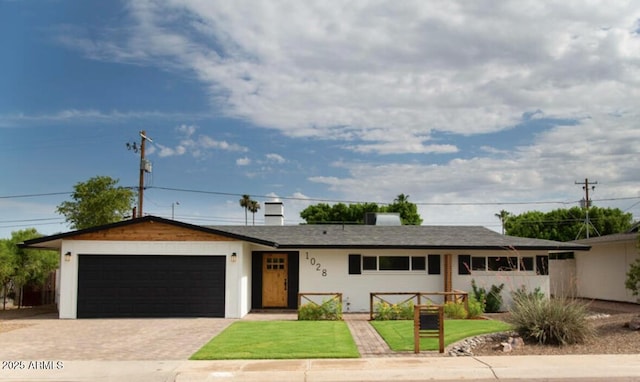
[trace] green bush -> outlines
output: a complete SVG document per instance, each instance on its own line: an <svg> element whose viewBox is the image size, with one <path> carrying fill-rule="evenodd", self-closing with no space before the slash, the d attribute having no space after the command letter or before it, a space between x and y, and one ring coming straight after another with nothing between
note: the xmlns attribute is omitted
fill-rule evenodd
<svg viewBox="0 0 640 382"><path fill-rule="evenodd" d="M329 300L323 300L322 304L308 303L300 306L298 310L298 320L342 320L342 304L336 299L331 299Z"/></svg>
<svg viewBox="0 0 640 382"><path fill-rule="evenodd" d="M533 340L541 344L564 345L582 343L593 335L593 330L587 319L588 311L585 304L573 299L542 299L534 294L520 294L514 300L510 312L509 321L523 338Z"/></svg>
<svg viewBox="0 0 640 382"><path fill-rule="evenodd" d="M468 317L468 313L464 306L463 302L457 302L449 301L444 304L444 314L446 318L455 319L464 319Z"/></svg>
<svg viewBox="0 0 640 382"><path fill-rule="evenodd" d="M414 301L408 301L403 303L397 304L390 304L386 302L378 302L374 304L374 320L412 320L414 317Z"/></svg>
<svg viewBox="0 0 640 382"><path fill-rule="evenodd" d="M485 288L476 286L475 280L472 279L471 283L474 297L481 303L482 308L483 312L490 313L494 313L499 312L503 302L503 297L502 299L501 293L504 287L504 282L498 286L492 285L488 293Z"/></svg>
<svg viewBox="0 0 640 382"><path fill-rule="evenodd" d="M484 313L482 305L473 295L469 295L468 298L468 318L476 318L480 317Z"/></svg>

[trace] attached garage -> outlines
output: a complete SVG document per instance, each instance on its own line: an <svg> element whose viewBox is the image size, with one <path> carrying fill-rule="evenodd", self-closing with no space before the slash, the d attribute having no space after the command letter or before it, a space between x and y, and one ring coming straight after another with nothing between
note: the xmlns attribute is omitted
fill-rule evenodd
<svg viewBox="0 0 640 382"><path fill-rule="evenodd" d="M83 318L130 317L225 317L225 270L226 258L222 256L112 255L79 255L77 317Z"/></svg>

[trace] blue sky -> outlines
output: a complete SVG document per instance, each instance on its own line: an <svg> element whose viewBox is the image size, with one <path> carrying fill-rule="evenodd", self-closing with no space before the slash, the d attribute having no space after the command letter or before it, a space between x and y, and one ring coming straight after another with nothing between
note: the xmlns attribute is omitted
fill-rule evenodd
<svg viewBox="0 0 640 382"><path fill-rule="evenodd" d="M299 211L320 200L387 203L402 192L418 205L425 224L482 225L498 231L501 227L494 214L503 209L514 213L572 207L585 195L576 181L598 181L591 195L596 206L621 208L640 219L640 99L640 6L631 2L469 2L233 1L0 1L0 30L3 52L0 62L0 237L9 237L11 231L33 226L46 235L69 230L54 208L69 197L74 185L99 174L117 178L124 187L138 185L138 156L125 148L125 143L138 141L141 129L154 141L146 147L154 171L146 177L145 214L171 217L173 204L176 219L199 224L244 224L244 213L237 200L245 193L262 202L278 197L284 201L286 224L300 224ZM262 212L256 214L256 225L263 222Z"/></svg>

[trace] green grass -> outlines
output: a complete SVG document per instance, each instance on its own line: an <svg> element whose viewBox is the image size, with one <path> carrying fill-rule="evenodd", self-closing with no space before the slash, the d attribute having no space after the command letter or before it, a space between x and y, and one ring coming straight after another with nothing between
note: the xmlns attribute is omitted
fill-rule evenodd
<svg viewBox="0 0 640 382"><path fill-rule="evenodd" d="M234 323L192 355L190 360L260 359L295 359L318 358L358 358L360 355L345 322L341 321L240 321Z"/></svg>
<svg viewBox="0 0 640 382"><path fill-rule="evenodd" d="M444 332L445 346L452 344L465 338L485 334L509 330L513 327L504 322L495 320L455 320L449 319L444 321ZM387 321L372 321L371 323L393 351L409 351L414 349L414 324L413 320L391 320ZM438 350L438 339L424 338L420 340L420 350Z"/></svg>

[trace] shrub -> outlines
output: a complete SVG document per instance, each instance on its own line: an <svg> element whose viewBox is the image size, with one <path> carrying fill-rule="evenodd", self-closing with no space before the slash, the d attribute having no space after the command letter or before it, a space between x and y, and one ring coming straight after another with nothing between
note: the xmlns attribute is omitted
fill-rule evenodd
<svg viewBox="0 0 640 382"><path fill-rule="evenodd" d="M585 304L573 299L542 299L533 294L522 294L514 299L509 320L514 326L515 330L524 338L534 340L541 344L562 345L581 343L592 336L594 332L587 319L588 312Z"/></svg>
<svg viewBox="0 0 640 382"><path fill-rule="evenodd" d="M625 283L625 287L631 291L634 296L637 296L640 292L640 259L636 259L631 265L626 275Z"/></svg>
<svg viewBox="0 0 640 382"><path fill-rule="evenodd" d="M444 308L444 314L446 318L455 319L464 319L468 317L468 313L464 306L463 302L454 302L450 301L445 303Z"/></svg>
<svg viewBox="0 0 640 382"><path fill-rule="evenodd" d="M414 317L414 301L408 301L403 303L397 304L390 304L386 302L379 302L374 305L374 320L412 320Z"/></svg>
<svg viewBox="0 0 640 382"><path fill-rule="evenodd" d="M483 312L482 304L472 295L468 295L468 318L477 318L481 316L482 316Z"/></svg>
<svg viewBox="0 0 640 382"><path fill-rule="evenodd" d="M336 299L327 300L323 300L322 304L308 303L300 306L298 310L298 320L342 320L342 304Z"/></svg>
<svg viewBox="0 0 640 382"><path fill-rule="evenodd" d="M492 313L500 312L503 301L501 294L504 287L504 282L498 286L492 285L488 293L485 288L477 286L474 279L471 282L474 296L481 304L483 312Z"/></svg>
<svg viewBox="0 0 640 382"><path fill-rule="evenodd" d="M532 292L527 291L526 286L522 285L521 287L512 292L511 291L512 300L515 300L525 298L539 299L541 300L545 298L545 296L540 287L536 287Z"/></svg>

